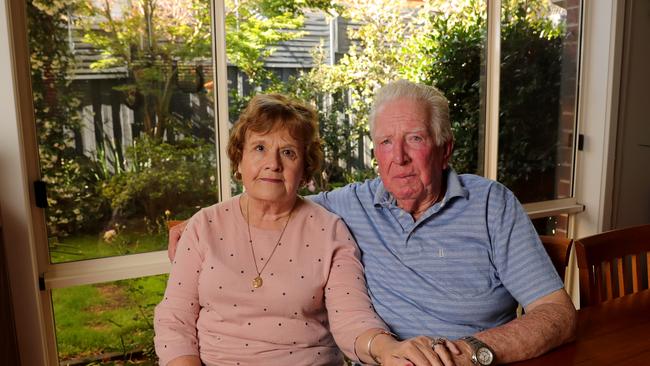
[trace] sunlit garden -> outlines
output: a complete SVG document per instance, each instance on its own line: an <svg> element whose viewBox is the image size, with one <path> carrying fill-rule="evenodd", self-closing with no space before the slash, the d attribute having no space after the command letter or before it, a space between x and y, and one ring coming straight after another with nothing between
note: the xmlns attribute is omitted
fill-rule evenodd
<svg viewBox="0 0 650 366"><path fill-rule="evenodd" d="M130 364L153 365L156 359L153 349L153 308L160 300L165 289L167 276L163 275L92 285L86 285L52 290L52 296L59 357L63 364ZM67 237L60 241L51 243L50 250L53 262L63 262L128 254L134 252L148 252L162 249L167 240L166 235L155 232L127 233L109 230L101 237L91 234L85 234Z"/></svg>
<svg viewBox="0 0 650 366"><path fill-rule="evenodd" d="M54 290L52 294L54 306L59 357L63 364L155 364L155 353L153 349L153 327L152 320L153 308L160 300L166 284L166 275L145 278L119 281L105 284L89 285Z"/></svg>

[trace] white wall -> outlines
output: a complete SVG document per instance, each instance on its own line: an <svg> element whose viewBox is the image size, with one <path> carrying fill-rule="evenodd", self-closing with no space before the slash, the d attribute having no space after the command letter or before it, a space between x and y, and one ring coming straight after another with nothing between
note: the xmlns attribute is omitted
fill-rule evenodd
<svg viewBox="0 0 650 366"><path fill-rule="evenodd" d="M650 88L650 42L647 38L650 34L650 0L627 0L625 12L624 32L621 69L621 88L619 105L613 193L613 209L610 228L617 228L650 223Z"/></svg>
<svg viewBox="0 0 650 366"><path fill-rule="evenodd" d="M575 194L577 201L585 205L585 212L576 215L574 237L582 237L601 232L608 227L611 217L611 205L613 181L614 155L616 136L616 121L620 67L620 44L622 37L622 2L614 0L588 1L584 1L582 60L581 67L578 126L579 132L584 135L584 150L578 152L576 159Z"/></svg>
<svg viewBox="0 0 650 366"><path fill-rule="evenodd" d="M36 256L33 247L33 235L29 189L30 184L27 178L25 156L23 150L21 129L19 128L18 99L12 59L13 51L10 45L11 24L7 9L9 5L2 1L0 7L0 81L0 144L0 203L2 214L4 239L12 297L20 356L22 365L46 365L45 340L38 284Z"/></svg>

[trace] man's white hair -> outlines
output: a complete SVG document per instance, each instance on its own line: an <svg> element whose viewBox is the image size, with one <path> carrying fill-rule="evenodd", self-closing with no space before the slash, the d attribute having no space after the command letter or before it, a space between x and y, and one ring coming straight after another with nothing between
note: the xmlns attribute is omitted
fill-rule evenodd
<svg viewBox="0 0 650 366"><path fill-rule="evenodd" d="M374 138L374 127L376 116L381 107L388 102L394 101L398 99L407 99L421 102L424 108L428 108L430 119L430 128L437 145L440 146L454 139L449 118L449 110L448 101L444 95L435 87L403 80L398 80L389 83L379 89L375 96L369 117L369 124L371 136Z"/></svg>

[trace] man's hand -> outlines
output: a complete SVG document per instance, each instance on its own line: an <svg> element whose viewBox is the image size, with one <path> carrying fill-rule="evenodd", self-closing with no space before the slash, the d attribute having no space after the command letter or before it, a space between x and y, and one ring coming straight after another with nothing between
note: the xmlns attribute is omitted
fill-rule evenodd
<svg viewBox="0 0 650 366"><path fill-rule="evenodd" d="M168 256L171 262L173 262L175 256L177 245L183 231L187 225L187 221L169 221L168 224L169 231L168 244Z"/></svg>
<svg viewBox="0 0 650 366"><path fill-rule="evenodd" d="M497 363L508 363L528 359L539 356L560 345L574 339L577 325L576 309L564 289L560 289L533 302L526 307L524 315L501 326L483 331L473 335L478 339L486 344L494 351ZM459 345L464 354L465 348Z"/></svg>
<svg viewBox="0 0 650 366"><path fill-rule="evenodd" d="M460 350L459 354L454 354L453 360L456 366L472 366L474 365L471 360L473 351L470 345L464 341L459 340L452 341L459 350Z"/></svg>

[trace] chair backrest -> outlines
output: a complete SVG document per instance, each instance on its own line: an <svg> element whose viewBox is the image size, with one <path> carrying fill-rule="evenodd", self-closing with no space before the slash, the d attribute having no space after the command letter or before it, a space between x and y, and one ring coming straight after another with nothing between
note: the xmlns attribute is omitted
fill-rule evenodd
<svg viewBox="0 0 650 366"><path fill-rule="evenodd" d="M171 230L174 227L186 221L183 220L170 220L166 221L167 230Z"/></svg>
<svg viewBox="0 0 650 366"><path fill-rule="evenodd" d="M581 307L592 305L644 289L650 280L650 228L650 224L614 230L581 239L575 240L576 251L580 280L580 298ZM645 260L645 271L643 264Z"/></svg>
<svg viewBox="0 0 650 366"><path fill-rule="evenodd" d="M171 262L173 262L176 251L176 248L182 232L186 225L188 221L176 220L170 220L166 222L168 230L168 256Z"/></svg>
<svg viewBox="0 0 650 366"><path fill-rule="evenodd" d="M540 235L540 239L556 270L562 280L564 280L566 270L568 263L570 250L573 240L565 237L545 235Z"/></svg>

